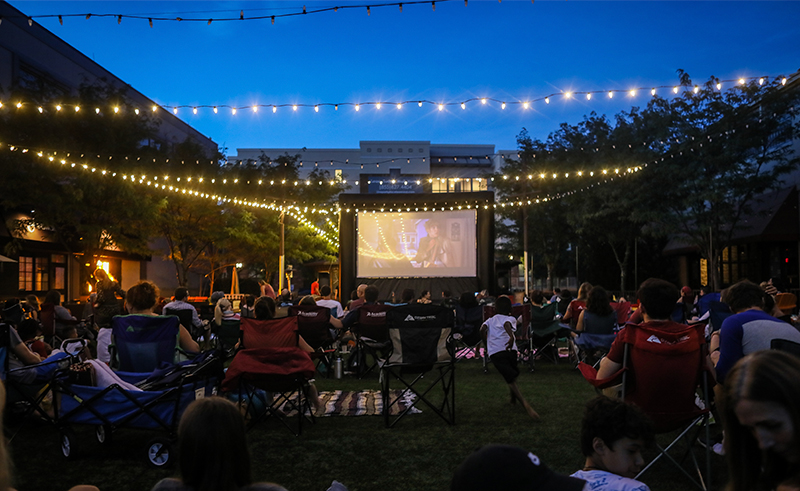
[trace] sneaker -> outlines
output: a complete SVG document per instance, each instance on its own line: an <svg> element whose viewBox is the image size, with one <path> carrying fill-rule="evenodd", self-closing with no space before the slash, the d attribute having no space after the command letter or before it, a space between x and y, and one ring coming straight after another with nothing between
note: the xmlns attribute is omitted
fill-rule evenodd
<svg viewBox="0 0 800 491"><path fill-rule="evenodd" d="M704 448L710 448L715 454L720 455L724 455L723 442L724 434L720 434L716 436L712 436L710 442L706 442L704 436L700 436L697 440L698 444Z"/></svg>

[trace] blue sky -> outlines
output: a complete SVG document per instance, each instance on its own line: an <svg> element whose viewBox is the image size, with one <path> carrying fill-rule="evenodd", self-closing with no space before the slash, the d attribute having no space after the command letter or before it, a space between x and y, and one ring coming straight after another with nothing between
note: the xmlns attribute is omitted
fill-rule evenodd
<svg viewBox="0 0 800 491"><path fill-rule="evenodd" d="M156 22L151 30L146 20L66 17L62 27L55 18L35 20L147 96L164 105L231 105L424 100L451 102L477 97L522 101L565 91L624 89L676 84L676 69L684 69L699 83L713 75L727 80L742 76L787 75L800 69L800 2L739 2L531 1L458 1L430 4L371 8L369 17L365 8L277 19L274 26L269 21L199 22ZM634 98L619 94L610 100L605 96L534 103L528 111L513 105L502 111L497 103L450 106L440 113L435 106L363 107L357 113L350 107L312 109L243 111L238 113L182 110L177 115L235 155L237 148L268 147L353 148L362 140L394 139L454 143L495 144L497 149L515 149L515 137L524 126L534 138L545 138L563 122L575 123L591 111L612 115L633 105L645 106L649 93L642 92ZM10 1L26 15L84 13L140 14L191 17L230 17L281 14L335 4L310 0L293 2L132 2ZM355 5L341 0L335 5Z"/></svg>

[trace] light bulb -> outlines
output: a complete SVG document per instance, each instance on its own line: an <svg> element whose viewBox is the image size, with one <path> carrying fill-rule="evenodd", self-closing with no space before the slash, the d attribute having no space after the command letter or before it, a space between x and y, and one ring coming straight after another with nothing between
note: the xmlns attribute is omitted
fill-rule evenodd
<svg viewBox="0 0 800 491"><path fill-rule="evenodd" d="M739 81L739 83L743 85L744 83L745 85L745 80L744 78L740 78Z"/></svg>
<svg viewBox="0 0 800 491"><path fill-rule="evenodd" d="M157 106L155 105L152 106L152 110L154 113L157 109Z"/></svg>
<svg viewBox="0 0 800 491"><path fill-rule="evenodd" d="M193 107L193 114L195 114L196 116L197 112L197 107Z"/></svg>
<svg viewBox="0 0 800 491"><path fill-rule="evenodd" d="M173 109L174 114L177 114L178 113L178 109L179 108L175 107Z"/></svg>
<svg viewBox="0 0 800 491"><path fill-rule="evenodd" d="M40 107L38 107L38 111L40 114L43 113L43 109L40 105Z"/></svg>
<svg viewBox="0 0 800 491"><path fill-rule="evenodd" d="M785 78L782 78L781 83L783 85L785 85L787 81L787 78L783 77Z"/></svg>
<svg viewBox="0 0 800 491"><path fill-rule="evenodd" d="M673 86L673 92L677 94L679 89L676 85L674 88Z"/></svg>
<svg viewBox="0 0 800 491"><path fill-rule="evenodd" d="M572 95L571 92L566 92L565 94L565 98L569 99L571 96Z"/></svg>
<svg viewBox="0 0 800 491"><path fill-rule="evenodd" d="M377 103L376 105L376 109L379 109L377 110L381 109L381 103Z"/></svg>
<svg viewBox="0 0 800 491"><path fill-rule="evenodd" d="M461 104L462 111L464 109L466 109L466 105L463 101Z"/></svg>
<svg viewBox="0 0 800 491"><path fill-rule="evenodd" d="M296 105L294 105L292 106L294 111L297 111L298 106Z"/></svg>
<svg viewBox="0 0 800 491"><path fill-rule="evenodd" d="M119 107L116 106L113 108L114 112L115 113L119 113Z"/></svg>
<svg viewBox="0 0 800 491"><path fill-rule="evenodd" d="M631 97L634 97L636 95L636 91L635 89L631 89L630 92L629 91Z"/></svg>
<svg viewBox="0 0 800 491"><path fill-rule="evenodd" d="M314 107L315 112L319 112L319 107L320 106L316 105Z"/></svg>
<svg viewBox="0 0 800 491"><path fill-rule="evenodd" d="M57 111L60 111L62 107L60 106L62 105L57 105L56 108Z"/></svg>
<svg viewBox="0 0 800 491"><path fill-rule="evenodd" d="M138 108L135 108L134 111L136 115L139 115L140 112Z"/></svg>
<svg viewBox="0 0 800 491"><path fill-rule="evenodd" d="M591 100L592 95L591 93L587 93L586 96L587 100Z"/></svg>
<svg viewBox="0 0 800 491"><path fill-rule="evenodd" d="M442 111L444 109L444 105L443 104L439 104L438 107L439 111Z"/></svg>
<svg viewBox="0 0 800 491"><path fill-rule="evenodd" d="M716 86L718 90L721 90L721 83L718 83Z"/></svg>
<svg viewBox="0 0 800 491"><path fill-rule="evenodd" d="M651 95L654 96L655 96L656 92L656 89L654 88L652 89L651 90Z"/></svg>
<svg viewBox="0 0 800 491"><path fill-rule="evenodd" d="M397 109L401 109L402 108L402 104L398 103L397 105Z"/></svg>
<svg viewBox="0 0 800 491"><path fill-rule="evenodd" d="M549 97L545 97L545 101L547 105L548 103L549 105L550 101Z"/></svg>
<svg viewBox="0 0 800 491"><path fill-rule="evenodd" d="M481 101L481 103L485 105L486 103L487 105L487 100L486 98L482 98Z"/></svg>
<svg viewBox="0 0 800 491"><path fill-rule="evenodd" d="M764 78L759 78L759 85L763 85L764 81Z"/></svg>
<svg viewBox="0 0 800 491"><path fill-rule="evenodd" d="M272 108L272 112L275 113L276 113L277 109L277 106L273 105Z"/></svg>
<svg viewBox="0 0 800 491"><path fill-rule="evenodd" d="M97 108L95 110L96 114L99 114L100 110L101 109ZM177 109L176 110L177 112Z"/></svg>
<svg viewBox="0 0 800 491"><path fill-rule="evenodd" d="M74 109L75 109L75 112L79 112L80 110L80 106L78 106L76 105Z"/></svg>
<svg viewBox="0 0 800 491"><path fill-rule="evenodd" d="M503 108L503 111L506 107L506 103L504 102L502 102L501 107L502 110Z"/></svg>
<svg viewBox="0 0 800 491"><path fill-rule="evenodd" d="M419 101L418 104L419 107L422 107L423 104L422 101Z"/></svg>
<svg viewBox="0 0 800 491"><path fill-rule="evenodd" d="M699 91L699 86L696 85L693 90L693 91L696 95Z"/></svg>
<svg viewBox="0 0 800 491"><path fill-rule="evenodd" d="M610 91L609 90L608 95L609 98L613 98L613 93L614 92Z"/></svg>
<svg viewBox="0 0 800 491"><path fill-rule="evenodd" d="M218 113L218 109L215 105L213 108L213 112L216 114Z"/></svg>
<svg viewBox="0 0 800 491"><path fill-rule="evenodd" d="M360 110L360 106L361 105L357 104L355 106L355 111L359 111Z"/></svg>
<svg viewBox="0 0 800 491"><path fill-rule="evenodd" d="M232 108L232 115L235 115L237 113L237 109L235 108L236 107Z"/></svg>
<svg viewBox="0 0 800 491"><path fill-rule="evenodd" d="M529 102L525 101L524 103L523 101L523 107L524 109L528 109L529 107Z"/></svg>

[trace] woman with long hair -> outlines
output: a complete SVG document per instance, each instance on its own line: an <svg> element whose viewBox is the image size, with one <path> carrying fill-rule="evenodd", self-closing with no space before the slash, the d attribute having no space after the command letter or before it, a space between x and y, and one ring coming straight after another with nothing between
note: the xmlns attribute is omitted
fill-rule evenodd
<svg viewBox="0 0 800 491"><path fill-rule="evenodd" d="M609 296L605 289L600 286L595 286L589 292L586 301L585 309L580 312L576 327L576 331L584 331L590 334L612 334L617 326L617 317L616 313L610 304Z"/></svg>
<svg viewBox="0 0 800 491"><path fill-rule="evenodd" d="M178 430L178 461L180 478L167 478L160 481L153 487L152 491L286 491L282 486L269 483L252 483L250 452L247 445L244 419L235 405L229 401L220 397L208 397L192 402L181 417Z"/></svg>
<svg viewBox="0 0 800 491"><path fill-rule="evenodd" d="M576 328L579 315L585 307L589 292L592 288L592 284L585 282L580 285L577 298L571 301L563 317L563 321L569 321L570 325L573 329Z"/></svg>
<svg viewBox="0 0 800 491"><path fill-rule="evenodd" d="M787 491L800 489L800 357L776 350L762 350L740 359L726 377L723 393L721 412L724 416L724 446L729 472L728 491Z"/></svg>

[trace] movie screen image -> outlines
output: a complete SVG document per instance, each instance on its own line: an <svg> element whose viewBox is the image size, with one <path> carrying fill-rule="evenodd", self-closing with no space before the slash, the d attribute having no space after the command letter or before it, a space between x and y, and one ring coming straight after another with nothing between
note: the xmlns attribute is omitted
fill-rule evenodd
<svg viewBox="0 0 800 491"><path fill-rule="evenodd" d="M427 212L359 213L357 221L357 276L365 278L428 277L476 277L476 213L473 209L446 212Z"/></svg>

